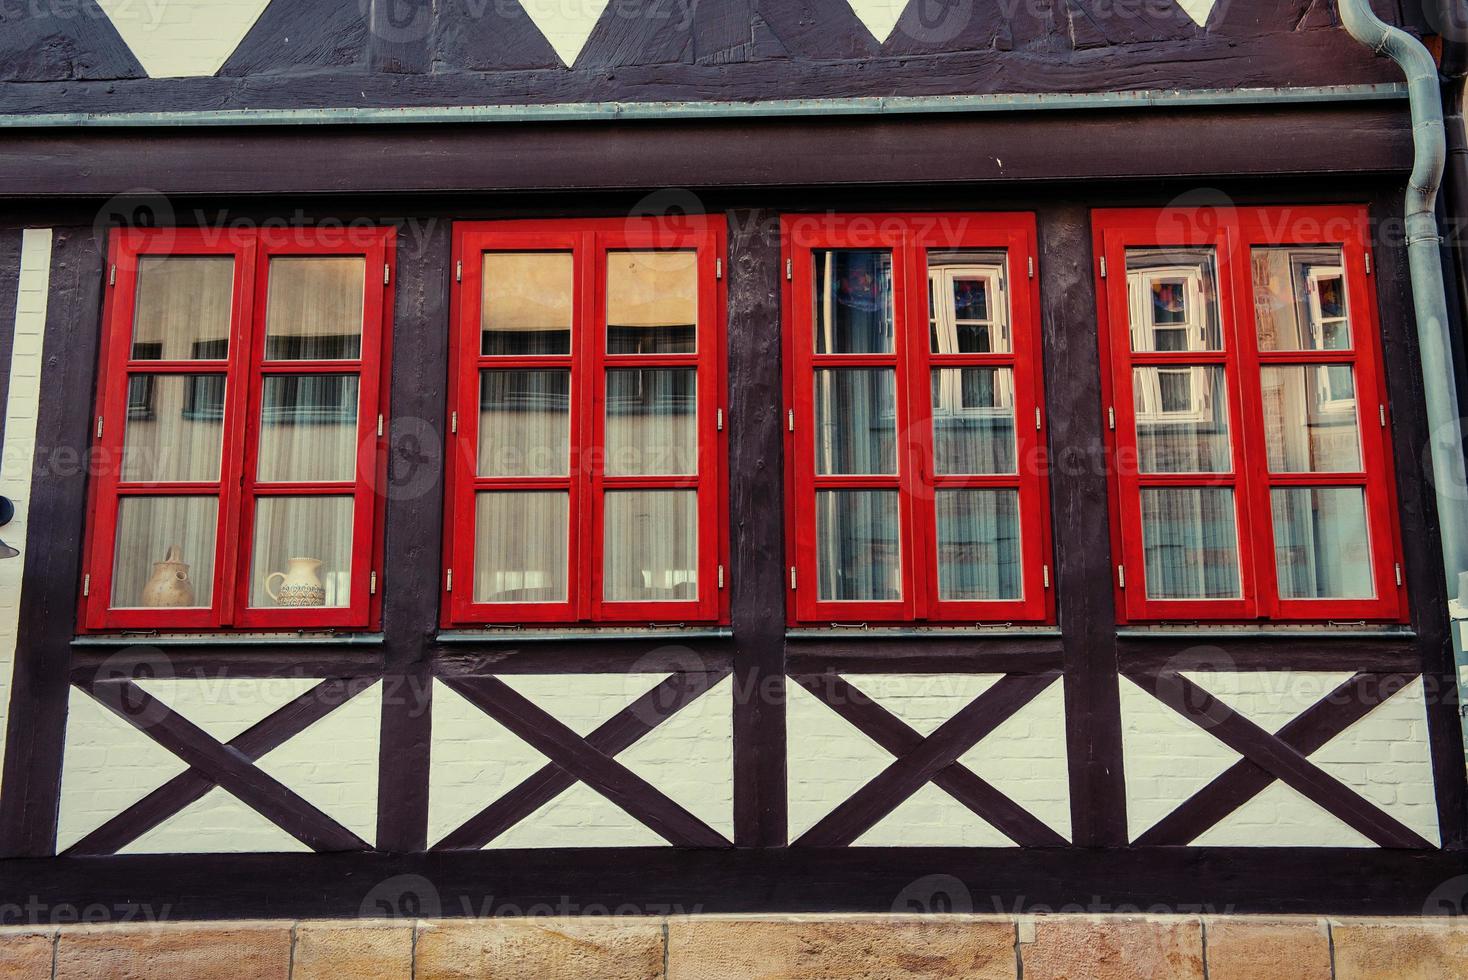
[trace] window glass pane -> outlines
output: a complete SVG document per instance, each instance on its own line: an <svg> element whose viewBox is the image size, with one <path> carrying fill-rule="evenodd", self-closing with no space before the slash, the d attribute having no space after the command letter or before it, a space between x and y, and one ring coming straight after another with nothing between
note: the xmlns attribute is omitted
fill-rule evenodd
<svg viewBox="0 0 1468 980"><path fill-rule="evenodd" d="M928 252L930 339L932 353L1006 353L1012 350L1008 318L1008 302L1004 291L1006 256L1003 251L977 251L973 252Z"/></svg>
<svg viewBox="0 0 1468 980"><path fill-rule="evenodd" d="M896 601L902 599L899 534L899 496L897 491L875 490L819 491L816 496L817 556L819 594L822 601Z"/></svg>
<svg viewBox="0 0 1468 980"><path fill-rule="evenodd" d="M568 594L568 553L569 497L565 491L477 493L474 585L474 602L494 603L566 602Z"/></svg>
<svg viewBox="0 0 1468 980"><path fill-rule="evenodd" d="M1127 249L1127 266L1132 350L1138 352L1182 352L1223 350L1214 249Z"/></svg>
<svg viewBox="0 0 1468 980"><path fill-rule="evenodd" d="M218 513L217 498L209 496L125 497L119 501L111 602L113 608L194 608L211 606Z"/></svg>
<svg viewBox="0 0 1468 980"><path fill-rule="evenodd" d="M892 258L890 251L815 250L812 255L814 267L814 349L817 354L893 353L894 341Z"/></svg>
<svg viewBox="0 0 1468 980"><path fill-rule="evenodd" d="M1278 579L1281 599L1341 598L1366 599L1375 597L1363 491L1359 488L1278 488L1271 491Z"/></svg>
<svg viewBox="0 0 1468 980"><path fill-rule="evenodd" d="M1137 367L1133 373L1139 469L1144 473L1227 472L1232 470L1227 394L1224 368L1218 365L1194 366Z"/></svg>
<svg viewBox="0 0 1468 980"><path fill-rule="evenodd" d="M616 251L607 253L607 354L666 354L695 352L698 316L697 252L692 251Z"/></svg>
<svg viewBox="0 0 1468 980"><path fill-rule="evenodd" d="M604 600L609 601L690 601L698 598L698 534L697 493L693 491L608 491L605 495L604 570Z"/></svg>
<svg viewBox="0 0 1468 980"><path fill-rule="evenodd" d="M222 445L225 375L132 375L129 379L122 480L145 482L182 481L206 482L219 480Z"/></svg>
<svg viewBox="0 0 1468 980"><path fill-rule="evenodd" d="M481 328L481 350L484 355L566 355L571 353L574 284L573 255L569 252L527 253L490 253L483 254Z"/></svg>
<svg viewBox="0 0 1468 980"><path fill-rule="evenodd" d="M1016 473L1016 456L1013 371L1009 368L934 369L931 376L935 465L938 475Z"/></svg>
<svg viewBox="0 0 1468 980"><path fill-rule="evenodd" d="M1019 600L1023 594L1019 495L1014 490L939 490L936 495L937 533L940 599L947 601Z"/></svg>
<svg viewBox="0 0 1468 980"><path fill-rule="evenodd" d="M268 375L263 378L259 446L258 479L263 482L304 482L354 481L356 465L359 380L356 375Z"/></svg>
<svg viewBox="0 0 1468 980"><path fill-rule="evenodd" d="M1353 370L1350 365L1264 366L1261 379L1269 464L1271 472L1354 472L1362 469Z"/></svg>
<svg viewBox="0 0 1468 980"><path fill-rule="evenodd" d="M605 473L609 475L692 475L698 472L697 437L697 371L692 368L610 370L606 371L606 452Z"/></svg>
<svg viewBox="0 0 1468 980"><path fill-rule="evenodd" d="M270 608L339 607L350 605L353 499L348 496L315 496L311 497L265 497L257 498L250 589L250 606Z"/></svg>
<svg viewBox="0 0 1468 980"><path fill-rule="evenodd" d="M1349 350L1352 344L1342 248L1316 247L1257 247L1251 252L1257 332L1260 350Z"/></svg>
<svg viewBox="0 0 1468 980"><path fill-rule="evenodd" d="M480 373L480 419L478 453L478 474L484 476L517 477L530 476L563 476L569 474L570 408L570 372L566 370L485 370Z"/></svg>
<svg viewBox="0 0 1468 980"><path fill-rule="evenodd" d="M817 473L822 474L896 474L895 371L890 368L819 370L815 372L815 404Z"/></svg>
<svg viewBox="0 0 1468 980"><path fill-rule="evenodd" d="M137 360L221 360L228 357L234 270L234 259L228 256L146 256L139 259L133 339L131 357Z"/></svg>
<svg viewBox="0 0 1468 980"><path fill-rule="evenodd" d="M1154 599L1223 599L1240 597L1241 591L1233 489L1222 488L1142 488L1141 498L1147 597Z"/></svg>
<svg viewBox="0 0 1468 980"><path fill-rule="evenodd" d="M265 347L265 358L272 360L354 359L360 357L367 261L362 256L332 257L292 257L274 257L270 260Z"/></svg>

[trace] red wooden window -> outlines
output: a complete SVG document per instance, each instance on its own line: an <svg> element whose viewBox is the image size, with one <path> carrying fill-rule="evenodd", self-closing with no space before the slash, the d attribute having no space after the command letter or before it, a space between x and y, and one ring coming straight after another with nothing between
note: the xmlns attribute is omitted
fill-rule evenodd
<svg viewBox="0 0 1468 980"><path fill-rule="evenodd" d="M1281 207L1214 211L1098 211L1094 220L1101 295L1100 332L1114 476L1112 505L1118 606L1124 621L1398 621L1405 609L1376 302L1369 272L1367 215L1364 208Z"/></svg>
<svg viewBox="0 0 1468 980"><path fill-rule="evenodd" d="M787 447L790 463L790 614L792 622L897 624L918 621L967 624L1048 621L1053 616L1047 490L1043 464L1042 369L1039 345L1035 220L1031 215L943 214L918 215L785 216L782 223L787 263Z"/></svg>
<svg viewBox="0 0 1468 980"><path fill-rule="evenodd" d="M445 625L718 622L725 616L724 565L723 258L725 226L720 218L510 221L456 225L450 437L449 563L445 583Z"/></svg>
<svg viewBox="0 0 1468 980"><path fill-rule="evenodd" d="M122 233L112 243L95 433L97 472L92 488L83 605L87 629L367 628L375 619L381 516L376 489L385 457L381 450L394 237L393 229L230 231L214 235L197 230L160 229Z"/></svg>

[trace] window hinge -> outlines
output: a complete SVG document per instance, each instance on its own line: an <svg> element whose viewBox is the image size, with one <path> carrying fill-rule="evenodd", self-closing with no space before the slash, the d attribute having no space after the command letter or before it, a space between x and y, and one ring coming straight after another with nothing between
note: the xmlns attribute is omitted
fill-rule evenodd
<svg viewBox="0 0 1468 980"><path fill-rule="evenodd" d="M96 418L95 435L97 439L101 439L103 434L104 424L103 416L99 414Z"/></svg>
<svg viewBox="0 0 1468 980"><path fill-rule="evenodd" d="M384 434L384 416L379 413L377 420L377 433L378 437L382 437Z"/></svg>
<svg viewBox="0 0 1468 980"><path fill-rule="evenodd" d="M455 281L462 284L463 272L463 264L461 259L456 262Z"/></svg>
<svg viewBox="0 0 1468 980"><path fill-rule="evenodd" d="M1373 275L1373 262L1371 254L1369 252L1364 255L1365 261L1365 271L1368 276Z"/></svg>
<svg viewBox="0 0 1468 980"><path fill-rule="evenodd" d="M1032 280L1035 276L1035 261L1033 255L1028 258L1028 275Z"/></svg>
<svg viewBox="0 0 1468 980"><path fill-rule="evenodd" d="M795 566L790 566L790 587L792 591L797 590L797 575Z"/></svg>
<svg viewBox="0 0 1468 980"><path fill-rule="evenodd" d="M722 408L716 409L716 423L717 431L723 431L724 427L724 412Z"/></svg>
<svg viewBox="0 0 1468 980"><path fill-rule="evenodd" d="M1117 565L1118 584L1121 589L1126 589L1126 582L1125 569L1123 565Z"/></svg>
<svg viewBox="0 0 1468 980"><path fill-rule="evenodd" d="M446 592L452 592L453 586L453 569L446 569Z"/></svg>
<svg viewBox="0 0 1468 980"><path fill-rule="evenodd" d="M84 575L83 588L83 596L88 597L90 593L90 573Z"/></svg>
<svg viewBox="0 0 1468 980"><path fill-rule="evenodd" d="M1396 585L1400 588L1403 584L1403 580L1402 571L1400 563L1395 564L1395 577Z"/></svg>
<svg viewBox="0 0 1468 980"><path fill-rule="evenodd" d="M117 277L117 268L115 264L110 266L108 282L109 286L115 286Z"/></svg>
<svg viewBox="0 0 1468 980"><path fill-rule="evenodd" d="M451 413L451 433L456 434L458 427L458 414L456 410Z"/></svg>
<svg viewBox="0 0 1468 980"><path fill-rule="evenodd" d="M369 587L369 594L373 595L377 594L378 575L377 571L373 570L370 574Z"/></svg>
<svg viewBox="0 0 1468 980"><path fill-rule="evenodd" d="M1107 260L1105 256L1100 257L1100 274L1103 279L1108 278L1108 271Z"/></svg>
<svg viewBox="0 0 1468 980"><path fill-rule="evenodd" d="M787 258L785 270L787 280L793 280L793 259Z"/></svg>
<svg viewBox="0 0 1468 980"><path fill-rule="evenodd" d="M1116 426L1116 420L1114 407L1108 407L1107 412L1109 429L1115 430Z"/></svg>
<svg viewBox="0 0 1468 980"><path fill-rule="evenodd" d="M390 264L386 263L384 265L384 275L383 282L385 286L391 283L391 271Z"/></svg>
<svg viewBox="0 0 1468 980"><path fill-rule="evenodd" d="M787 415L788 432L789 431L793 433L795 430L795 418L793 409L789 409Z"/></svg>
<svg viewBox="0 0 1468 980"><path fill-rule="evenodd" d="M1051 586L1050 566L1046 564L1042 566L1043 576L1043 586L1047 591Z"/></svg>
<svg viewBox="0 0 1468 980"><path fill-rule="evenodd" d="M716 279L723 279L723 273L722 258L716 257L715 262Z"/></svg>
<svg viewBox="0 0 1468 980"><path fill-rule="evenodd" d="M1035 427L1036 431L1040 431L1042 427L1042 416L1041 409L1037 406L1035 409Z"/></svg>
<svg viewBox="0 0 1468 980"><path fill-rule="evenodd" d="M1387 424L1384 405L1379 405L1379 418L1381 427L1385 428Z"/></svg>
<svg viewBox="0 0 1468 980"><path fill-rule="evenodd" d="M723 590L725 586L725 571L724 566L720 564L717 571L717 582L719 590Z"/></svg>

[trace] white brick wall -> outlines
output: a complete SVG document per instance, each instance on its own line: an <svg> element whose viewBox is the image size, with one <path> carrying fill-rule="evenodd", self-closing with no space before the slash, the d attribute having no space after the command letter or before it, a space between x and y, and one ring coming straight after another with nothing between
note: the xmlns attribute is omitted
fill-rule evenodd
<svg viewBox="0 0 1468 980"><path fill-rule="evenodd" d="M16 506L14 522L0 531L0 537L24 551L34 454L51 259L52 232L48 229L28 229L23 235L12 361L8 366L10 374L3 458L0 462L0 494L10 498ZM4 744L13 673L24 557L0 562L0 761L4 756ZM9 275L8 270L0 270L0 275Z"/></svg>

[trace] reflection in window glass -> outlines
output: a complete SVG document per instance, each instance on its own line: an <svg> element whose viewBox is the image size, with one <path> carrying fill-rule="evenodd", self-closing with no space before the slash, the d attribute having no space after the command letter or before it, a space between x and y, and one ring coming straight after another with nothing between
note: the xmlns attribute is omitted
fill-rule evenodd
<svg viewBox="0 0 1468 980"><path fill-rule="evenodd" d="M1016 473L1016 446L1013 369L1007 368L958 368L933 370L931 377L935 472L941 475L969 475Z"/></svg>
<svg viewBox="0 0 1468 980"><path fill-rule="evenodd" d="M893 353L894 349L892 258L890 251L818 250L812 252L814 268L814 347L817 354Z"/></svg>
<svg viewBox="0 0 1468 980"><path fill-rule="evenodd" d="M149 482L182 481L207 482L219 480L222 445L225 375L133 375L129 378L127 419L124 437L124 454L121 476L124 481Z"/></svg>
<svg viewBox="0 0 1468 980"><path fill-rule="evenodd" d="M491 356L566 355L571 353L574 284L573 255L569 252L522 253L491 252L483 254L481 322L481 354Z"/></svg>
<svg viewBox="0 0 1468 980"><path fill-rule="evenodd" d="M1287 599L1308 599L1327 598L1366 599L1375 597L1363 490L1355 487L1334 488L1276 488L1271 491L1276 560L1280 597Z"/></svg>
<svg viewBox="0 0 1468 980"><path fill-rule="evenodd" d="M1007 259L1004 251L948 252L930 251L928 255L929 320L931 351L938 354L975 353L1006 353L1012 350L1006 297L1004 289Z"/></svg>
<svg viewBox="0 0 1468 980"><path fill-rule="evenodd" d="M1134 401L1137 431L1138 465L1142 473L1229 472L1232 468L1225 369L1218 365L1184 366L1138 367L1133 370Z"/></svg>
<svg viewBox="0 0 1468 980"><path fill-rule="evenodd" d="M1213 248L1193 249L1131 249L1126 250L1131 345L1134 352L1181 352L1218 351L1223 349L1215 256Z"/></svg>
<svg viewBox="0 0 1468 980"><path fill-rule="evenodd" d="M816 370L814 393L815 405L817 474L896 474L895 371L889 368Z"/></svg>
<svg viewBox="0 0 1468 980"><path fill-rule="evenodd" d="M671 368L667 369L617 369L606 372L606 474L613 476L646 475L693 475L698 472L697 435L697 373L695 368Z"/></svg>
<svg viewBox="0 0 1468 980"><path fill-rule="evenodd" d="M1361 468L1361 451L1352 367L1348 365L1299 365L1295 366L1267 366L1260 372L1270 472L1278 473L1305 472L1358 472Z"/></svg>
<svg viewBox="0 0 1468 980"><path fill-rule="evenodd" d="M234 271L234 259L228 256L146 256L139 259L131 357L136 360L220 360L228 358Z"/></svg>
<svg viewBox="0 0 1468 980"><path fill-rule="evenodd" d="M1352 335L1346 289L1343 252L1341 247L1266 247L1253 249L1251 255L1255 315L1260 350L1283 350L1314 351L1351 349Z"/></svg>
<svg viewBox="0 0 1468 980"><path fill-rule="evenodd" d="M1018 492L1013 490L939 490L936 496L937 533L940 599L947 601L983 601L1016 600L1022 598L1022 566Z"/></svg>
<svg viewBox="0 0 1468 980"><path fill-rule="evenodd" d="M119 501L114 557L111 604L113 608L188 608L211 606L219 503L215 496L168 496L146 497L126 496Z"/></svg>
<svg viewBox="0 0 1468 980"><path fill-rule="evenodd" d="M250 605L257 608L297 608L344 607L350 605L353 498L348 496L265 497L256 500L255 525L251 564Z"/></svg>
<svg viewBox="0 0 1468 980"><path fill-rule="evenodd" d="M818 587L821 601L896 601L902 598L899 541L899 493L894 490L838 490L817 492L816 503Z"/></svg>
<svg viewBox="0 0 1468 980"><path fill-rule="evenodd" d="M266 323L265 356L267 360L322 360L353 359L360 357L365 291L366 259L360 256L332 257L307 256L273 257L268 266L269 281Z"/></svg>
<svg viewBox="0 0 1468 980"><path fill-rule="evenodd" d="M604 600L611 602L691 601L698 597L698 538L697 491L676 490L607 491L604 500Z"/></svg>
<svg viewBox="0 0 1468 980"><path fill-rule="evenodd" d="M566 602L568 594L568 532L569 496L565 491L527 492L482 492L476 495L474 602L491 603Z"/></svg>
<svg viewBox="0 0 1468 980"><path fill-rule="evenodd" d="M307 482L354 481L356 471L359 381L356 375L311 375L268 375L263 379L259 445L258 478L263 482Z"/></svg>
<svg viewBox="0 0 1468 980"><path fill-rule="evenodd" d="M690 250L669 251L616 251L607 253L607 353L611 355L695 353L696 348L698 309L697 253Z"/></svg>
<svg viewBox="0 0 1468 980"><path fill-rule="evenodd" d="M570 472L570 371L561 369L528 370L483 370L480 375L480 419L478 453L478 475L491 477L564 476Z"/></svg>
<svg viewBox="0 0 1468 980"><path fill-rule="evenodd" d="M1241 591L1233 489L1225 488L1142 488L1141 493L1142 520L1147 596L1152 599L1227 599L1240 597Z"/></svg>

